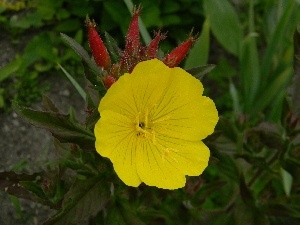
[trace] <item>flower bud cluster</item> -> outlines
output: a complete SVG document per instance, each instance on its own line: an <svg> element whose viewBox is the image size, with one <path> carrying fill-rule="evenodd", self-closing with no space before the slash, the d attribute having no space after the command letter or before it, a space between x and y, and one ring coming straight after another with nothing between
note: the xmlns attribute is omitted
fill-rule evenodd
<svg viewBox="0 0 300 225"><path fill-rule="evenodd" d="M197 39L190 34L187 40L183 42L168 54L162 58L158 57L159 43L166 38L166 34L163 34L159 31L155 32L155 36L151 42L147 45L143 46L140 39L138 18L142 11L140 7L134 7L133 14L125 40L125 49L119 51L119 58L116 63L112 64L109 52L96 30L96 24L87 17L86 24L88 31L88 40L92 55L96 63L103 71L102 82L107 89L122 75L128 72L130 73L138 63L144 61L155 58L160 59L166 65L171 68L176 67L182 61L189 51L191 47Z"/></svg>

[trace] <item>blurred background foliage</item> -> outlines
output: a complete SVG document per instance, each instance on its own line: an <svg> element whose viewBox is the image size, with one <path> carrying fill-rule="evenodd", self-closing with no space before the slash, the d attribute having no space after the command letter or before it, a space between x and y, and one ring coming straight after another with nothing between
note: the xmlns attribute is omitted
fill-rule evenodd
<svg viewBox="0 0 300 225"><path fill-rule="evenodd" d="M143 8L141 18L148 31L160 29L167 32L168 38L162 42L161 50L166 53L186 39L192 29L199 34L199 39L182 65L186 69L208 64L216 64L215 68L203 78L206 94L214 99L221 117L214 134L204 140L211 150L211 163L201 177L189 177L185 188L174 191L160 190L142 185L137 189L124 186L112 172L111 165L92 152L86 151L84 146L77 143L76 151L70 151L75 145L56 143L57 148L64 153L64 162L59 165L60 171L55 171L47 179L47 185L35 180L35 176L18 176L12 173L1 174L0 178L10 177L14 180L23 182L22 186L36 197L28 197L59 211L46 224L64 224L84 220L90 224L150 224L275 225L300 224L300 182L299 178L300 154L300 61L300 16L299 1L295 0L161 0L132 1L136 5L141 4ZM62 0L34 0L14 7L5 1L0 6L0 25L13 46L18 46L23 40L22 35L31 34L27 44L9 64L0 69L0 109L7 109L12 98L23 104L31 104L38 99L47 87L39 85L45 77L61 74L57 62L78 80L83 73L80 58L66 44L60 37L59 32L66 34L88 49L86 30L84 20L87 14L97 22L99 31L102 35L106 30L122 46L131 16L125 1L117 0L82 1ZM61 174L68 168L76 172L75 181L66 179ZM56 111L49 99L44 99L49 110ZM76 120L71 116L63 118L66 124L70 121L75 124ZM90 210L82 210L87 203L91 206ZM108 168L105 175L100 172L103 167ZM67 201L69 196L75 197L71 203ZM23 192L14 192L17 197ZM43 123L44 128L51 125ZM28 112L22 108L23 113Z"/></svg>

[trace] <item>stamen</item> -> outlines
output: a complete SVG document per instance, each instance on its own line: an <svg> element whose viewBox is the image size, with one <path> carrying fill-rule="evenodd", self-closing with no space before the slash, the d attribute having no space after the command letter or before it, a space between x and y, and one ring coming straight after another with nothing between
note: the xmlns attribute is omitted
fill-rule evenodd
<svg viewBox="0 0 300 225"><path fill-rule="evenodd" d="M171 117L169 116L164 116L166 117L159 118L151 122L154 123L152 124L157 123L169 120Z"/></svg>
<svg viewBox="0 0 300 225"><path fill-rule="evenodd" d="M179 152L179 150L171 148L165 148L163 152L162 153L162 160L164 163L165 157L169 157L176 162L178 162L178 161L175 157L171 157L169 154L171 150L172 151L176 153L177 152Z"/></svg>

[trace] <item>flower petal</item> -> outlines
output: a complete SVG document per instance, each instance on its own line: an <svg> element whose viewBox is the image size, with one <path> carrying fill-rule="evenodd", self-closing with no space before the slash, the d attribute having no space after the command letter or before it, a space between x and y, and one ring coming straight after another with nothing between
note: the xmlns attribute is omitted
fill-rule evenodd
<svg viewBox="0 0 300 225"><path fill-rule="evenodd" d="M98 110L99 110L100 114L102 114L101 112L105 110L110 110L128 117L132 117L132 115L135 115L137 110L135 104L132 92L133 92L131 83L133 79L128 75L130 74L125 74L116 82L109 88L105 96L101 99Z"/></svg>
<svg viewBox="0 0 300 225"><path fill-rule="evenodd" d="M136 166L136 143L137 139L133 129L130 126L132 121L131 121L126 117L122 115L109 110L101 111L101 118L95 126L96 144L96 149L99 154L105 157L108 157L112 162L115 170L118 175L123 182L128 185L136 187L141 183L141 179L139 177L137 173Z"/></svg>
<svg viewBox="0 0 300 225"><path fill-rule="evenodd" d="M163 153L160 148L155 145L148 139L145 139L140 141L140 147L137 152L137 170L140 177L142 181L146 184L150 186L155 186L159 188L170 189L175 189L180 188L184 186L186 181L184 174L175 167L167 160L163 157Z"/></svg>
<svg viewBox="0 0 300 225"><path fill-rule="evenodd" d="M113 84L102 99L99 106L99 112L106 110L111 110L130 117L130 116L135 115L142 110L147 107L153 107L158 101L161 97L165 88L171 83L170 76L171 70L160 61L156 59L151 60L140 63L136 66L131 74L126 73L120 77L118 81Z"/></svg>
<svg viewBox="0 0 300 225"><path fill-rule="evenodd" d="M203 87L201 82L180 68L172 68L172 82L166 89L154 114L152 120L155 125L155 131L162 134L177 138L194 141L200 140L212 133L218 120L218 113L213 101L207 97L201 95L203 91Z"/></svg>
<svg viewBox="0 0 300 225"><path fill-rule="evenodd" d="M197 176L201 174L204 170L207 167L210 155L210 152L207 146L203 142L199 141L188 141L176 138L171 138L167 136L157 135L156 140L157 144L163 153L165 159L170 161L171 165L185 175L193 176Z"/></svg>

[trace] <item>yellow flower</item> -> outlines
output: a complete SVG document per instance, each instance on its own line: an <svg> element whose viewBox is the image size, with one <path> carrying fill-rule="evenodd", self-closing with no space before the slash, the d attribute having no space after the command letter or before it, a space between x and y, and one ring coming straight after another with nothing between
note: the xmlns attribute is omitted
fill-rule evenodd
<svg viewBox="0 0 300 225"><path fill-rule="evenodd" d="M212 133L218 120L218 113L212 100L202 95L203 89L201 82L179 67L169 68L156 58L148 61L141 62L135 67L131 74L126 73L110 88L102 99L99 106L100 118L95 127L96 149L99 154L110 159L119 178L127 185L136 187L142 182L150 186L168 189L176 189L184 186L186 181L185 175L194 176L200 175L207 166L210 153L208 149L201 140Z"/></svg>

